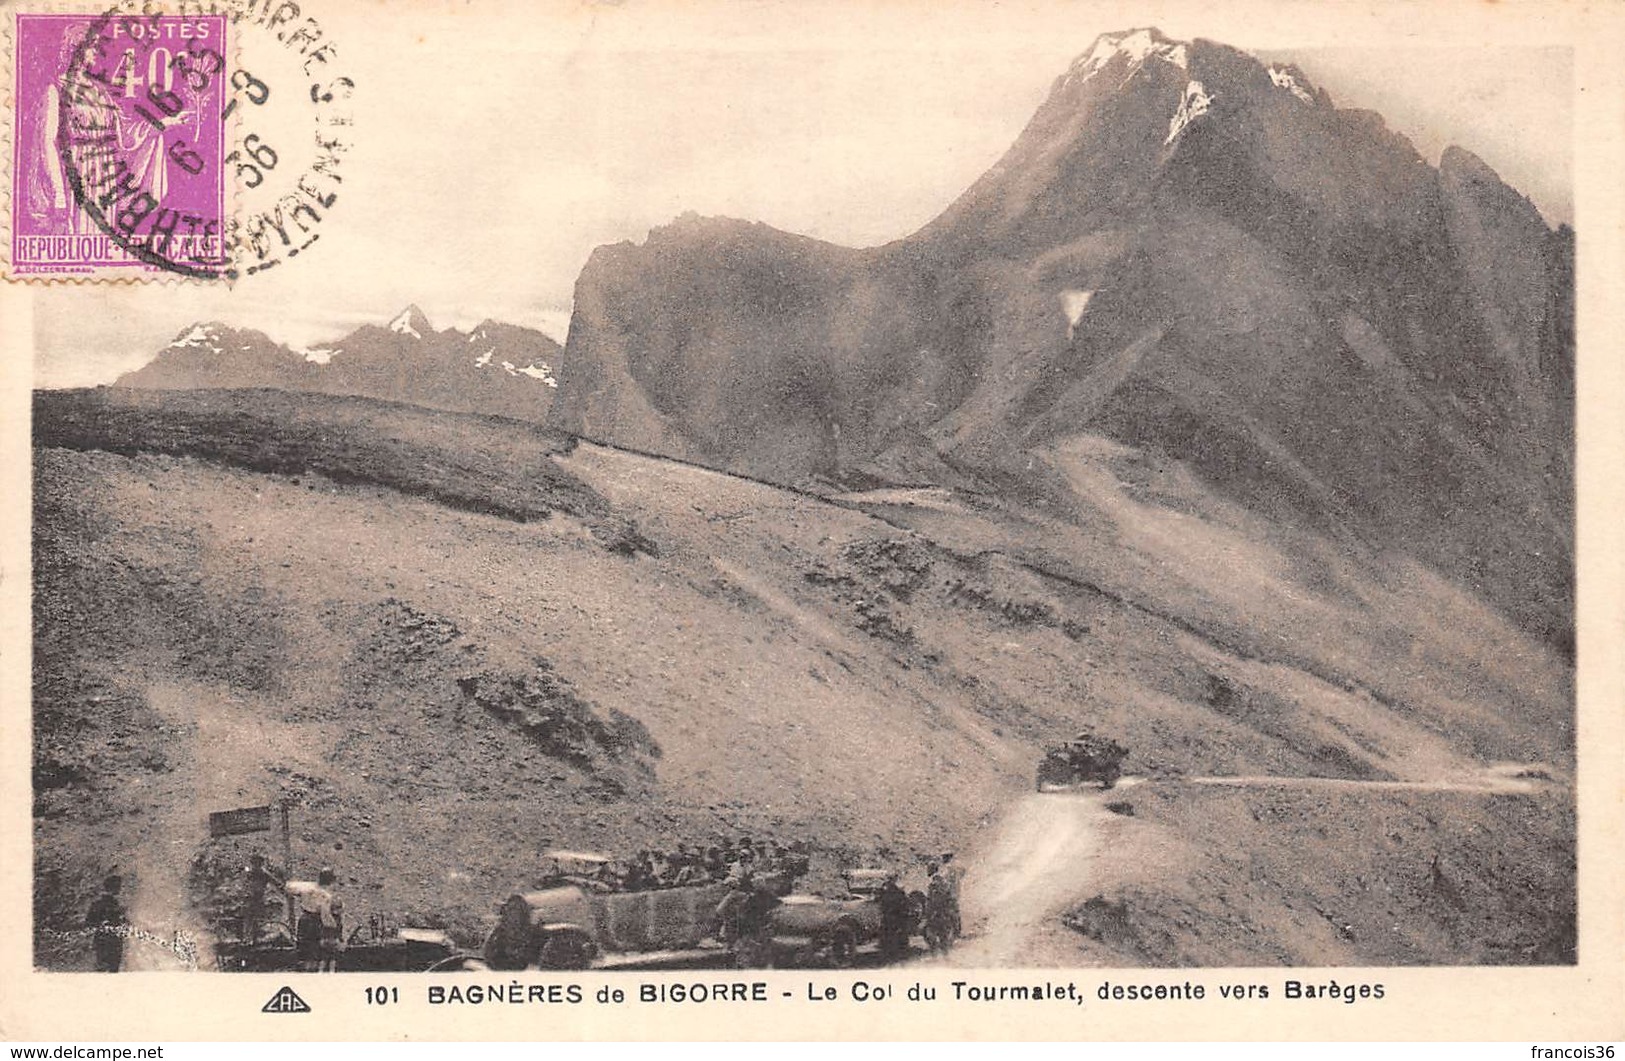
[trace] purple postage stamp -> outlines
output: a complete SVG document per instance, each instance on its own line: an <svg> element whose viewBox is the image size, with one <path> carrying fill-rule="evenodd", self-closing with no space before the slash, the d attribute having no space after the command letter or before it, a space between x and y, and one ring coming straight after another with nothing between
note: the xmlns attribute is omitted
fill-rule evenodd
<svg viewBox="0 0 1625 1061"><path fill-rule="evenodd" d="M18 277L117 276L139 278L166 275L211 279L225 274L228 197L227 151L227 18L223 15L133 14L69 15L16 13L14 22L12 148L9 274Z"/></svg>

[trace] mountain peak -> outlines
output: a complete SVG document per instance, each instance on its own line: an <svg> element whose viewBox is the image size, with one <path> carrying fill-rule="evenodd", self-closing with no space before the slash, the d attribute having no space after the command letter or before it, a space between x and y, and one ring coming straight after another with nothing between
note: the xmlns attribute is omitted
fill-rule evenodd
<svg viewBox="0 0 1625 1061"><path fill-rule="evenodd" d="M266 388L368 397L457 412L470 412L538 422L544 420L560 384L554 370L562 363L562 348L540 331L487 318L469 334L454 326L438 331L419 307L410 304L385 323L363 323L343 337L295 349L254 330L229 326L217 321L198 321L186 327L145 366L119 376L116 386L159 389Z"/></svg>
<svg viewBox="0 0 1625 1061"><path fill-rule="evenodd" d="M1154 57L1184 69L1188 69L1189 51L1188 42L1173 40L1154 27L1145 27L1104 34L1096 39L1090 50L1077 58L1069 69L1067 80L1078 78L1086 80L1103 69L1119 56L1125 57L1130 65L1136 65Z"/></svg>
<svg viewBox="0 0 1625 1061"><path fill-rule="evenodd" d="M1450 144L1442 151L1439 167L1442 173L1448 178L1457 178L1495 185L1503 183L1497 173L1477 155L1470 151L1457 145Z"/></svg>
<svg viewBox="0 0 1625 1061"><path fill-rule="evenodd" d="M202 323L195 323L178 334L170 344L171 348L182 349L205 348L218 348L218 344L227 329L225 325L216 321Z"/></svg>
<svg viewBox="0 0 1625 1061"><path fill-rule="evenodd" d="M389 331L413 336L420 339L434 330L425 314L413 303L407 307L386 325Z"/></svg>

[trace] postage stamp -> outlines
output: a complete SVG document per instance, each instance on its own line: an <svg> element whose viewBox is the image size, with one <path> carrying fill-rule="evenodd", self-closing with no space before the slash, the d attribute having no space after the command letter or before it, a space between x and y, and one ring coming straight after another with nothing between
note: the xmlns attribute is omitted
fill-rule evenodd
<svg viewBox="0 0 1625 1061"><path fill-rule="evenodd" d="M150 3L143 0L96 0L76 11L9 12L0 27L8 49L1 98L11 103L0 137L7 166L0 217L0 277L21 282L234 281L287 263L318 242L343 185L343 160L351 146L353 79L337 64L337 51L323 23L289 0L280 4L216 2Z"/></svg>
<svg viewBox="0 0 1625 1061"><path fill-rule="evenodd" d="M19 13L15 19L10 268L15 275L168 273L205 277L218 276L228 260L223 242L228 213L225 128L228 19L224 15L106 14L99 17Z"/></svg>

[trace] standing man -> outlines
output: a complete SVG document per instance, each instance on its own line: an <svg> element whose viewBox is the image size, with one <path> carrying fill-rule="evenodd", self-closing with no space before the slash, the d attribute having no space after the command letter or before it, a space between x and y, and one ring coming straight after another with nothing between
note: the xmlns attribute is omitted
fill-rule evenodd
<svg viewBox="0 0 1625 1061"><path fill-rule="evenodd" d="M301 971L336 971L337 955L342 948L343 928L343 903L332 889L337 876L331 867L323 867L319 872L316 885L312 886L307 882L289 882L287 889L296 899L298 914L296 926L296 954Z"/></svg>
<svg viewBox="0 0 1625 1061"><path fill-rule="evenodd" d="M736 862L730 867L725 882L729 889L717 906L715 912L718 940L731 947L738 943L740 919L753 885L749 871Z"/></svg>
<svg viewBox="0 0 1625 1061"><path fill-rule="evenodd" d="M728 879L729 890L716 909L719 939L729 946L737 968L755 969L768 967L771 956L770 940L768 934L769 914L778 901L760 887L754 876L748 859L742 859L734 868Z"/></svg>
<svg viewBox="0 0 1625 1061"><path fill-rule="evenodd" d="M956 941L962 934L962 924L960 906L960 888L964 873L963 867L953 865L954 853L946 852L940 858L940 872L947 884L949 909L953 936Z"/></svg>
<svg viewBox="0 0 1625 1061"><path fill-rule="evenodd" d="M318 874L318 891L325 894L325 907L321 912L322 919L320 972L336 972L338 956L343 947L343 902L334 889L336 874L332 868L324 867Z"/></svg>
<svg viewBox="0 0 1625 1061"><path fill-rule="evenodd" d="M93 948L97 972L117 972L121 970L125 936L128 928L128 918L119 898L122 882L120 875L112 874L105 878L102 892L89 908L85 927L93 931Z"/></svg>
<svg viewBox="0 0 1625 1061"><path fill-rule="evenodd" d="M888 874L877 896L881 921L881 953L887 961L899 960L908 953L912 925L909 899L899 885L896 874Z"/></svg>
<svg viewBox="0 0 1625 1061"><path fill-rule="evenodd" d="M947 879L940 871L938 863L932 862L927 866L928 880L925 915L924 934L927 943L933 954L946 952L952 941L953 917L951 906L951 896Z"/></svg>
<svg viewBox="0 0 1625 1061"><path fill-rule="evenodd" d="M264 855L257 853L251 856L251 861L245 872L245 904L243 913L242 942L251 946L258 942L261 928L265 920L264 900L269 885L274 883L280 887L283 882L267 864Z"/></svg>

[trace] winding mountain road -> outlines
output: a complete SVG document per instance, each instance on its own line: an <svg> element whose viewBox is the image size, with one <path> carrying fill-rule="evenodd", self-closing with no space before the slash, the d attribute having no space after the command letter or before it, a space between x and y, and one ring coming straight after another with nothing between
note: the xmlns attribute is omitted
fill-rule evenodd
<svg viewBox="0 0 1625 1061"><path fill-rule="evenodd" d="M1348 791L1444 791L1477 794L1531 794L1552 783L1548 769L1540 764L1496 763L1479 771L1430 780L1363 780L1336 778L1273 776L1203 776L1151 781L1135 777L1124 777L1111 793L1091 787L1075 791L1028 794L1012 806L995 826L986 845L975 854L962 885L962 911L966 935L948 955L929 961L958 967L1071 966L1079 963L1076 941L1060 921L1060 913L1101 890L1095 863L1114 834L1133 826L1107 809L1119 790L1147 784Z"/></svg>

